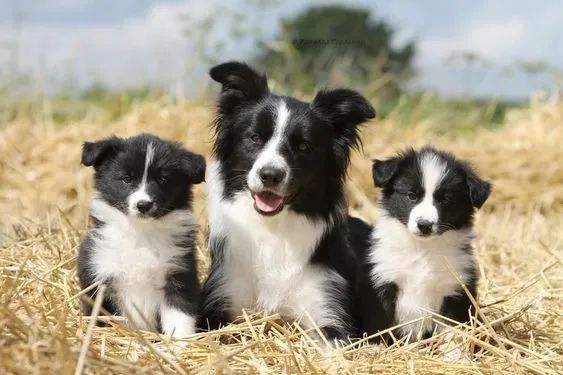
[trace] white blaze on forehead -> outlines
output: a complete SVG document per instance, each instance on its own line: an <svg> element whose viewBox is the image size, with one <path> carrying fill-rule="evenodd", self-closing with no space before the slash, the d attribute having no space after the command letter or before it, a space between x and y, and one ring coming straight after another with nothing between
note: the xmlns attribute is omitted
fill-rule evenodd
<svg viewBox="0 0 563 375"><path fill-rule="evenodd" d="M447 166L439 156L431 152L423 154L418 160L421 172L422 186L424 189L424 196L421 202L411 210L409 217L408 226L409 230L416 234L421 234L416 224L422 220L433 223L433 231L437 231L438 211L434 204L434 193L447 173Z"/></svg>
<svg viewBox="0 0 563 375"><path fill-rule="evenodd" d="M284 133L288 123L289 122L290 112L286 105L285 101L280 100L279 104L277 108L276 117L276 125L274 135L274 137L281 138L282 134Z"/></svg>
<svg viewBox="0 0 563 375"><path fill-rule="evenodd" d="M129 212L136 214L138 210L137 209L137 203L141 201L152 201L146 190L146 184L148 176L148 170L153 160L154 156L154 148L152 143L148 143L146 151L144 168L142 178L140 183L138 189L129 196L128 203Z"/></svg>
<svg viewBox="0 0 563 375"><path fill-rule="evenodd" d="M143 170L142 184L146 184L147 177L148 173L148 169L153 160L154 154L154 148L151 142L147 146L145 161L144 172Z"/></svg>
<svg viewBox="0 0 563 375"><path fill-rule="evenodd" d="M436 190L445 176L447 172L447 166L443 160L437 155L431 152L422 155L419 159L419 164L421 169L423 182L422 183L427 196L429 192L432 195Z"/></svg>
<svg viewBox="0 0 563 375"><path fill-rule="evenodd" d="M290 112L283 100L281 100L276 108L274 132L258 158L255 164L260 164L264 165L269 164L278 164L282 166L286 165L285 161L279 152L280 150L280 145L285 135L290 116Z"/></svg>
<svg viewBox="0 0 563 375"><path fill-rule="evenodd" d="M264 189L258 173L260 169L266 165L286 170L286 175L282 184L290 178L290 169L285 159L280 152L280 146L285 136L291 113L288 108L284 100L280 100L275 110L275 122L273 134L266 144L256 160L248 176L248 184L251 190L256 191L260 191Z"/></svg>

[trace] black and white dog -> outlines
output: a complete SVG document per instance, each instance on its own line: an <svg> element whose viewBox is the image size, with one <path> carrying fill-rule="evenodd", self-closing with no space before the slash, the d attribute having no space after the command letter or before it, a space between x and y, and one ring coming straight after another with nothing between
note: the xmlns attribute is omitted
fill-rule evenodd
<svg viewBox="0 0 563 375"><path fill-rule="evenodd" d="M202 328L214 328L235 320L243 308L279 314L285 318L301 321L306 328L320 326L328 338L344 338L351 332L350 308L356 260L344 234L347 215L343 186L351 149L358 144L358 125L375 116L373 107L357 92L345 89L319 92L310 104L291 97L275 95L269 91L266 78L243 63L231 62L212 67L209 75L222 85L215 125L214 161L207 171L209 227L209 246L212 258L210 274L203 288Z"/></svg>
<svg viewBox="0 0 563 375"><path fill-rule="evenodd" d="M106 284L108 291L102 306L110 313L126 316L133 327L181 337L194 333L200 290L196 272L195 241L197 226L192 213L192 184L203 182L205 171L205 161L203 157L185 150L177 144L163 140L151 135L141 135L125 139L115 137L83 145L82 164L95 168L95 190L90 213L93 226L80 246L78 261L78 274L83 289L97 282ZM84 303L84 313L89 315L91 311L90 303ZM95 299L96 289L88 294Z"/></svg>
<svg viewBox="0 0 563 375"><path fill-rule="evenodd" d="M419 151L409 150L387 160L375 160L373 166L373 178L376 186L383 189L380 203L381 215L373 229L358 219L351 219L351 239L364 258L356 292L359 303L360 331L369 335L403 323L394 333L395 337L405 337L409 335L414 339L431 335L437 327L428 319L409 324L404 324L435 312L459 322L467 322L470 318L472 305L458 278L465 284L471 295L476 296L477 273L471 246L474 210L481 207L489 196L491 185L478 177L468 163L456 159L453 155L427 146Z"/></svg>

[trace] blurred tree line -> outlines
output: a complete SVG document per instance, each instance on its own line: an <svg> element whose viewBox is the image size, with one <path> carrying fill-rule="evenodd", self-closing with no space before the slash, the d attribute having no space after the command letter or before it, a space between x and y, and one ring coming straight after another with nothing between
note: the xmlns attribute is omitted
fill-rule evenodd
<svg viewBox="0 0 563 375"><path fill-rule="evenodd" d="M0 85L0 121L39 115L50 118L57 123L66 123L89 117L108 119L119 118L137 103L147 101L180 102L184 100L184 87L194 87L192 73L220 62L236 48L253 51L246 60L267 72L274 90L280 93L308 98L318 89L324 87L353 87L374 101L380 117L394 116L406 124L421 118L442 114L445 125L470 129L475 126L496 126L502 122L507 106L521 104L487 99L479 100L471 97L471 84L484 67L493 69L493 63L471 51L460 51L444 63L460 63L463 73L459 79L467 81L466 97L453 99L407 89L407 85L415 75L414 60L416 53L416 41L407 41L399 45L396 40L396 27L367 9L337 5L309 7L299 14L280 20L276 38L265 37L257 22L249 19L284 4L279 0L246 0L244 12L230 4L210 5L208 14L195 16L189 14L179 15L178 19L188 47L184 72L174 85L174 90L152 83L143 86L117 89L96 83L85 89L79 89L73 85L72 74L68 74L70 85L63 85L63 89L47 95L40 89L37 95L27 95L28 90L21 90L22 95L14 95L14 87ZM530 84L539 87L541 78L554 69L540 62L521 62L517 69L528 75ZM211 82L203 78L204 83L196 89L198 96L208 95ZM23 88L37 86L30 77L22 76L27 79L17 81ZM563 82L559 71L557 82Z"/></svg>
<svg viewBox="0 0 563 375"><path fill-rule="evenodd" d="M290 88L305 94L311 94L319 84L326 86L348 86L357 88L369 96L382 96L392 97L400 94L402 86L414 74L413 61L416 52L415 43L411 41L401 46L393 45L395 30L388 22L376 18L366 9L337 6L319 6L309 8L294 18L282 20L277 40L269 43L260 43L256 60L267 72L273 72L272 76L281 88Z"/></svg>

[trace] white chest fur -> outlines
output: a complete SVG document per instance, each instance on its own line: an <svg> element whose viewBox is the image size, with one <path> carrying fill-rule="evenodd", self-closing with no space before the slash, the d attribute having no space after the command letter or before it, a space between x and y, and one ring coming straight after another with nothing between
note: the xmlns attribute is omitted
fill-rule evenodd
<svg viewBox="0 0 563 375"><path fill-rule="evenodd" d="M180 258L188 249L176 245L180 239L187 235L195 235L195 221L190 210L176 210L157 220L146 221L130 218L96 197L92 202L91 215L106 224L93 232L94 245L91 256L91 266L97 281L110 281L118 306L128 318L131 325L139 329L155 330L157 325L156 316L160 314L164 331L174 331L176 336L192 333L194 321L166 304L164 290L168 273L181 266ZM179 324L167 321L167 316Z"/></svg>
<svg viewBox="0 0 563 375"><path fill-rule="evenodd" d="M471 230L449 231L436 238L426 239L417 239L413 237L402 223L395 219L383 216L379 220L373 233L374 243L370 256L370 261L375 265L372 270L371 279L375 286L391 282L396 284L398 288L395 313L395 324L402 324L422 317L432 315L428 311L439 313L444 297L457 294L460 289L460 283L458 277L465 282L470 277L468 270L473 266L472 254L462 249L471 242L472 234ZM401 327L400 331L405 335L411 332L415 335L422 331L432 329L431 321L427 318L423 322L410 324Z"/></svg>
<svg viewBox="0 0 563 375"><path fill-rule="evenodd" d="M339 285L345 282L339 275L320 266L311 265L309 260L329 225L325 222L308 220L304 215L299 215L285 210L273 217L263 217L254 210L249 192L241 193L229 201L222 200L223 186L218 172L219 164L215 162L209 165L207 179L209 188L208 205L210 228L210 237L225 238L222 271L222 291L232 303L231 313L234 317L240 314L242 308L277 313L292 319L300 319L306 311L319 326L333 324L342 315L336 314L326 290L330 283ZM303 323L307 326L307 319L303 318Z"/></svg>

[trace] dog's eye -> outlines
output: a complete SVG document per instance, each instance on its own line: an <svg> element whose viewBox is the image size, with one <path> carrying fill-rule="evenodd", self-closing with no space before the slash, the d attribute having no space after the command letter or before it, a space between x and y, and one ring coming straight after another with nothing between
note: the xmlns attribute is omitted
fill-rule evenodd
<svg viewBox="0 0 563 375"><path fill-rule="evenodd" d="M412 191L408 191L406 195L409 200L412 201L416 201L418 198L416 193Z"/></svg>
<svg viewBox="0 0 563 375"><path fill-rule="evenodd" d="M298 150L302 152L306 152L310 151L310 149L309 145L305 142L300 142L298 146Z"/></svg>
<svg viewBox="0 0 563 375"><path fill-rule="evenodd" d="M167 180L166 176L160 176L157 180L160 185L162 185L166 184Z"/></svg>
<svg viewBox="0 0 563 375"><path fill-rule="evenodd" d="M262 140L260 136L259 135L255 133L256 134L253 134L250 138L254 143L258 144L262 144Z"/></svg>
<svg viewBox="0 0 563 375"><path fill-rule="evenodd" d="M447 194L444 194L438 199L440 203L445 204L449 203L451 199L451 196Z"/></svg>
<svg viewBox="0 0 563 375"><path fill-rule="evenodd" d="M125 175L122 177L122 181L127 184L131 183L132 179L130 175Z"/></svg>

